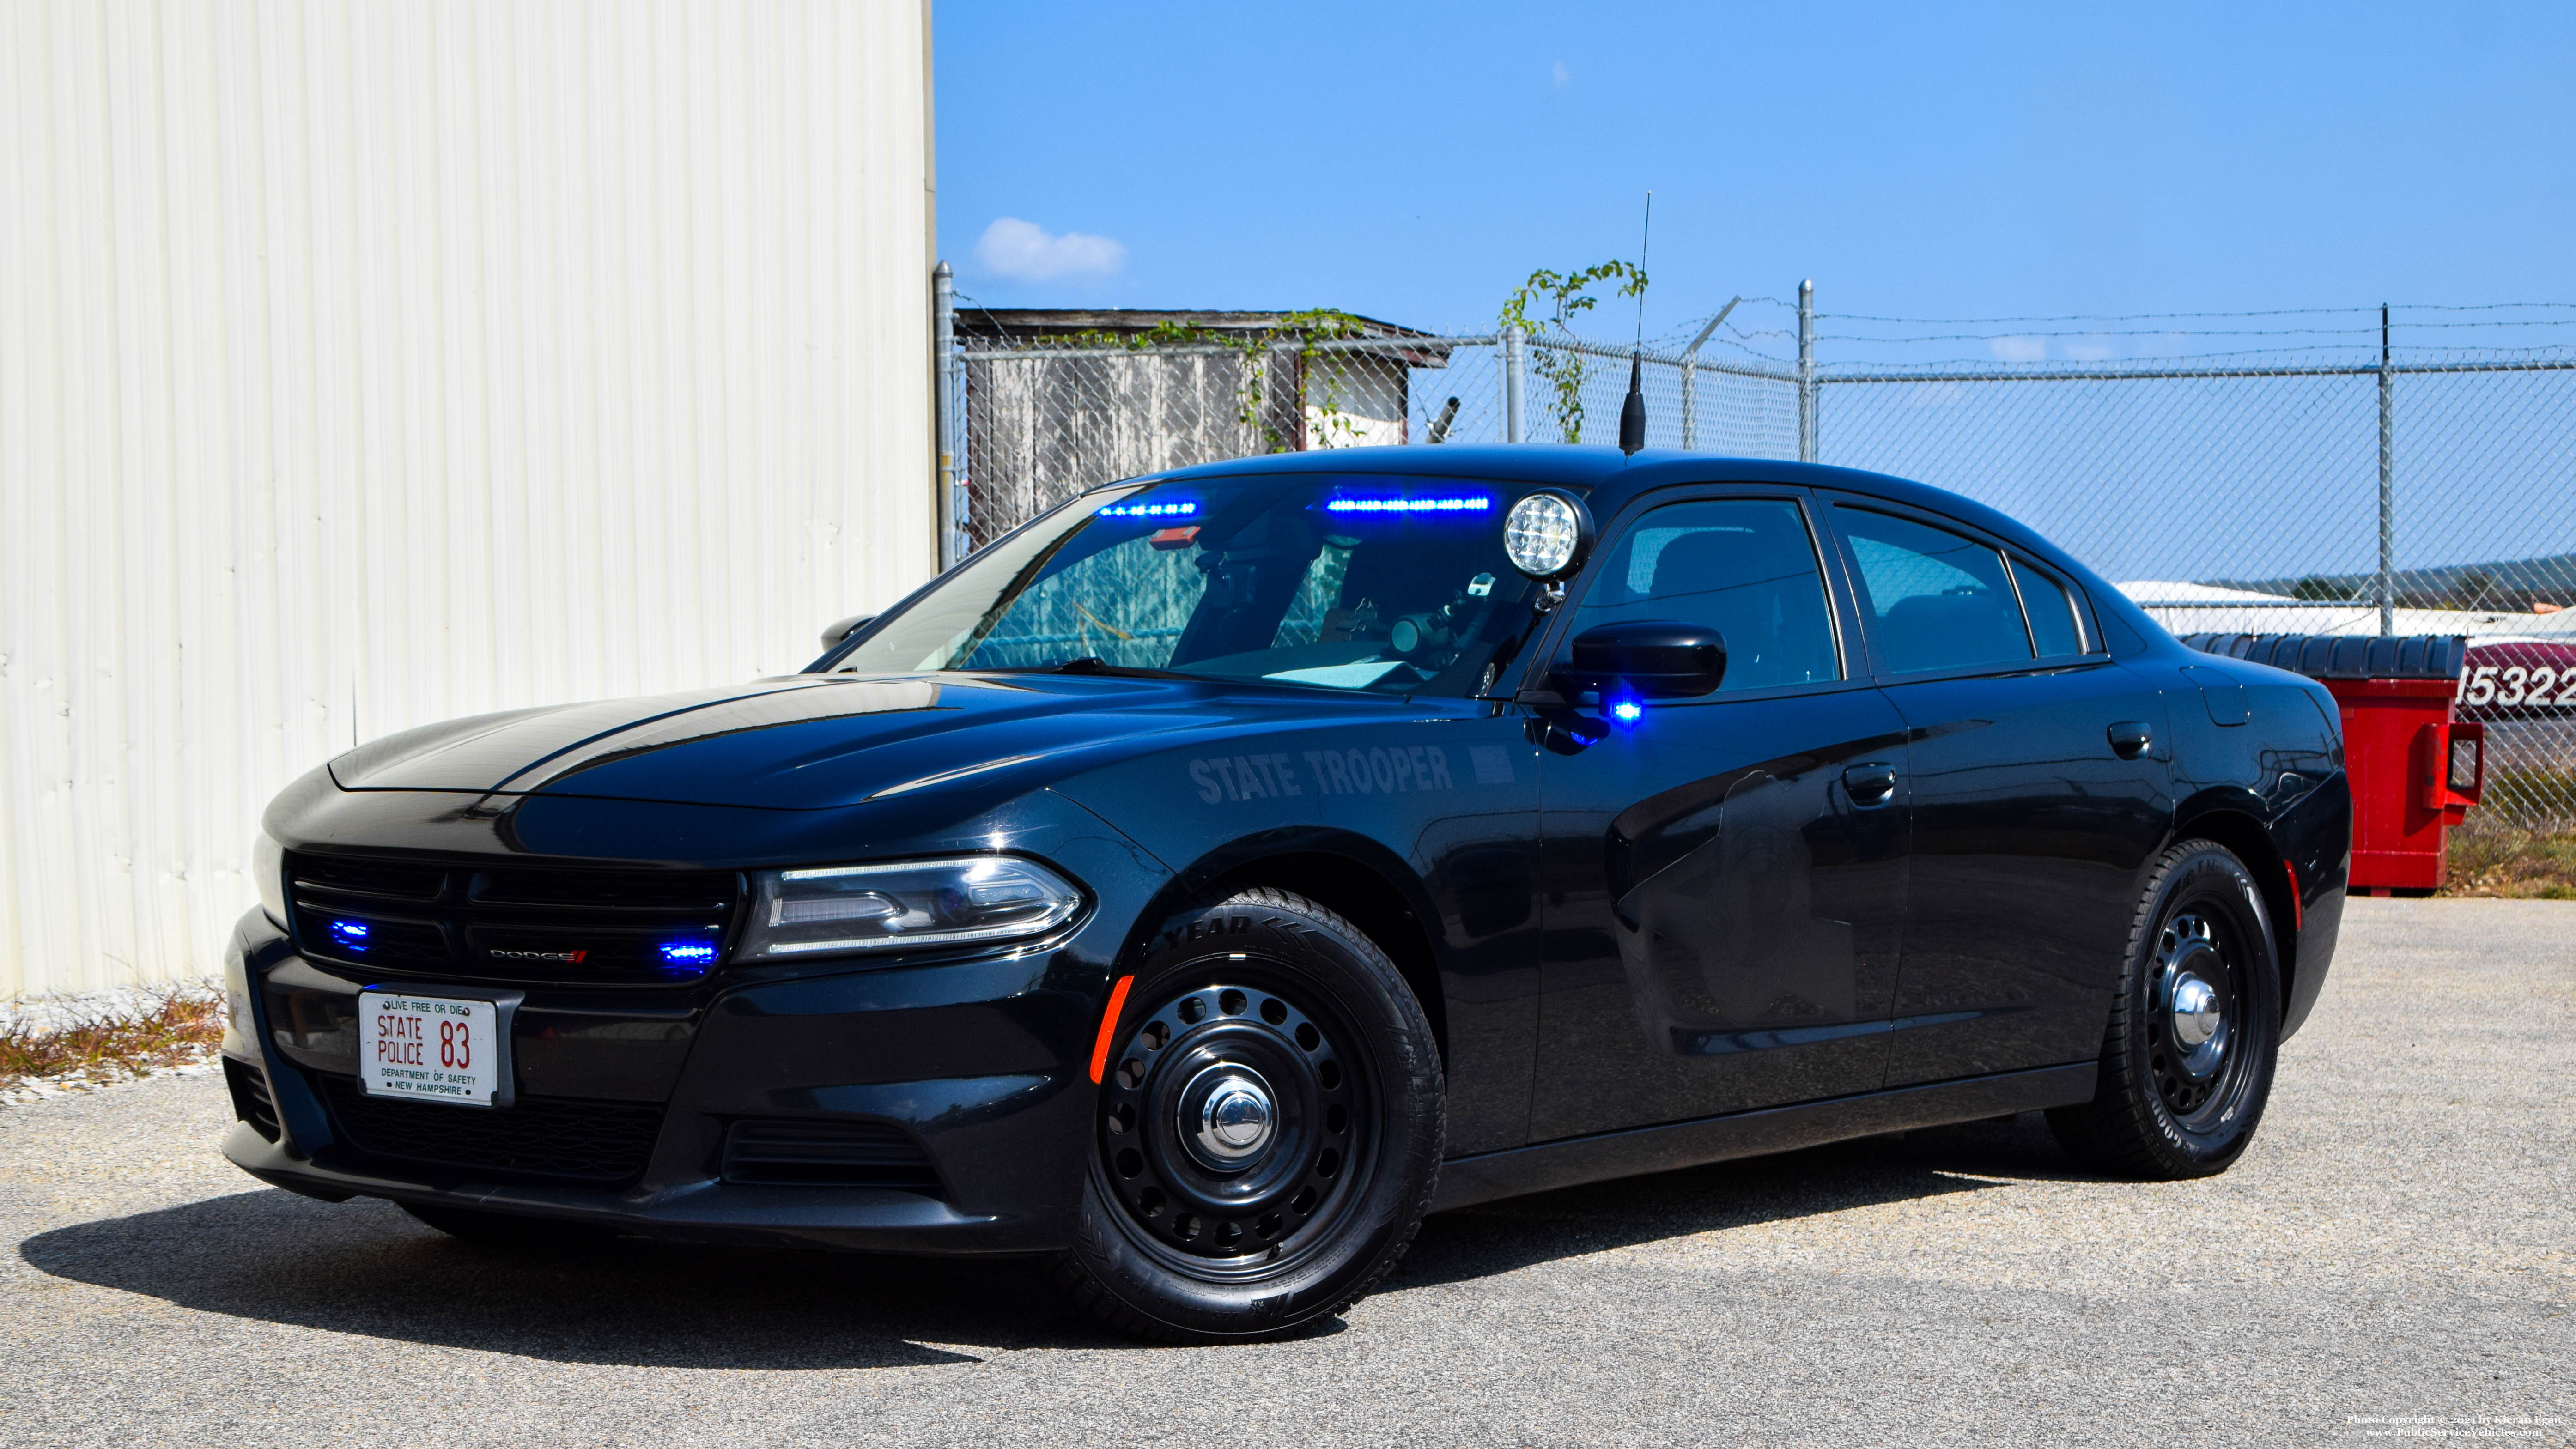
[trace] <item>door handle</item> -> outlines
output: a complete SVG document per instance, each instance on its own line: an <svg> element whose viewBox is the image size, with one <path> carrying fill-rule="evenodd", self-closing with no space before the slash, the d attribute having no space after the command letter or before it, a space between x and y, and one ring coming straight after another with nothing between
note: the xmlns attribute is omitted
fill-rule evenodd
<svg viewBox="0 0 2576 1449"><path fill-rule="evenodd" d="M2152 744L2152 731L2148 723L2140 721L2124 721L2107 726L2106 734L2113 751L2119 758L2134 760L2146 755Z"/></svg>
<svg viewBox="0 0 2576 1449"><path fill-rule="evenodd" d="M1882 763L1865 763L1847 767L1841 775L1847 791L1856 807L1871 808L1885 805L1893 798L1898 781L1898 773L1893 766Z"/></svg>

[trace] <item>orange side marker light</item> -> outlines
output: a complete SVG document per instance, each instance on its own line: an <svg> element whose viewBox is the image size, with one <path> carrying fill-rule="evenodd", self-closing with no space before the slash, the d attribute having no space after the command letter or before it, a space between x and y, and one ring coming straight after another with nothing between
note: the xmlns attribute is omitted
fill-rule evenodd
<svg viewBox="0 0 2576 1449"><path fill-rule="evenodd" d="M1130 975L1119 978L1112 987L1096 1039L1090 1063L1090 1079L1095 1084L1102 1083L1112 1045L1114 1031L1134 977Z"/></svg>

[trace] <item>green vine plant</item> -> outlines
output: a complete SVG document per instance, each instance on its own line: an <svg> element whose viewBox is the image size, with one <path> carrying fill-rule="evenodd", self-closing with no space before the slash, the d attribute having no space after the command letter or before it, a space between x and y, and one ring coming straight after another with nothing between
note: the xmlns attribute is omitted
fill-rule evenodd
<svg viewBox="0 0 2576 1449"><path fill-rule="evenodd" d="M1560 273L1543 268L1535 271L1506 302L1499 317L1502 327L1520 326L1529 336L1545 335L1551 328L1569 341L1575 338L1572 319L1595 306L1598 300L1586 289L1605 282L1618 282L1615 296L1640 297L1648 284L1647 274L1635 264L1614 260L1583 270ZM1555 392L1555 406L1565 443L1581 443L1585 412L1581 391L1590 371L1589 360L1579 352L1549 348L1532 348L1528 364ZM1533 309L1543 314L1534 321Z"/></svg>
<svg viewBox="0 0 2576 1449"><path fill-rule="evenodd" d="M1298 376L1307 375L1311 364L1325 355L1319 343L1365 336L1366 322L1354 314L1327 307L1283 314L1274 326L1252 330L1223 330L1184 324L1166 318L1151 328L1129 334L1087 330L1064 339L1074 346L1118 348L1134 352L1211 343L1239 354L1241 378L1237 390L1238 421L1258 432L1265 453L1297 451L1298 438L1274 426L1266 412L1267 358L1283 343L1291 344ZM1344 447L1360 439L1360 422L1345 411L1340 367L1322 369L1326 380L1323 399L1300 398L1300 406L1315 407L1308 440L1309 447Z"/></svg>

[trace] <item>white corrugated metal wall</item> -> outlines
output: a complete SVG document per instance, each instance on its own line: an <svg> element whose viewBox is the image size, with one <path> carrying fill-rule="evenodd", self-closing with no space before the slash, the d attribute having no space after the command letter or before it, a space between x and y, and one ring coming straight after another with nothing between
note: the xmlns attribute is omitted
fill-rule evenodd
<svg viewBox="0 0 2576 1449"><path fill-rule="evenodd" d="M430 720L521 705L671 689L799 668L828 619L891 601L934 565L929 369L930 161L927 0L253 3L245 0L15 0L0 7L0 979L0 998L203 974L251 893L241 872L259 808L286 780L354 743Z"/></svg>

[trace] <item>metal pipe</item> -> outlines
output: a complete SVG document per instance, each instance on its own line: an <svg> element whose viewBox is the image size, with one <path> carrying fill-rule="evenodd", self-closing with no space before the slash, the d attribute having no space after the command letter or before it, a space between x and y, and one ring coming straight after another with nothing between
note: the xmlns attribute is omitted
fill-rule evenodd
<svg viewBox="0 0 2576 1449"><path fill-rule="evenodd" d="M1525 348L1569 352L1624 361L1639 355L1647 362L1678 366L1683 359L1680 355L1648 349L1641 350L1538 334L1527 336L1524 341ZM1785 365L1765 369L1757 364L1704 359L1699 365L1709 371L1794 382L1795 370Z"/></svg>
<svg viewBox="0 0 2576 1449"><path fill-rule="evenodd" d="M2393 464L2393 375L2390 369L2389 310L2384 302L2381 309L2381 356L2378 377L2378 422L2379 596L2380 635L2393 635L2394 589Z"/></svg>
<svg viewBox="0 0 2576 1449"><path fill-rule="evenodd" d="M1522 441L1523 421L1525 332L1521 326L1515 325L1505 329L1502 342L1503 372L1504 442L1517 444Z"/></svg>
<svg viewBox="0 0 2576 1449"><path fill-rule="evenodd" d="M1696 448L1696 353L1743 300L1739 293L1718 311L1683 350L1681 355L1682 421L1683 449L1690 450Z"/></svg>
<svg viewBox="0 0 2576 1449"><path fill-rule="evenodd" d="M1683 358L1690 358L1707 341L1743 299L1739 293L1716 313L1683 351Z"/></svg>
<svg viewBox="0 0 2576 1449"><path fill-rule="evenodd" d="M934 267L934 416L939 547L939 567L943 572L963 560L967 551L967 503L959 469L961 366L954 326L955 307L952 268L943 260Z"/></svg>
<svg viewBox="0 0 2576 1449"><path fill-rule="evenodd" d="M1801 282L1798 292L1798 353L1797 376L1799 413L1799 461L1810 464L1818 460L1817 396L1813 356L1814 338L1813 281L1809 279Z"/></svg>

